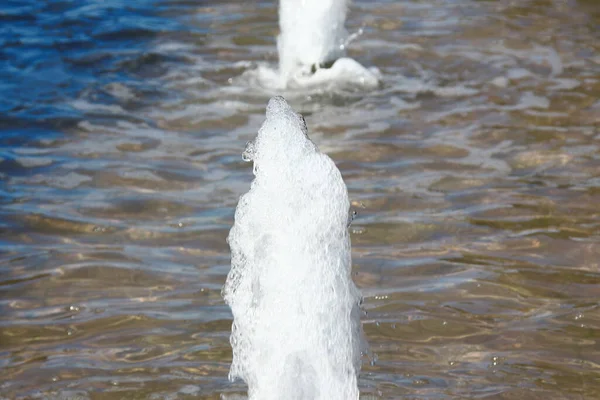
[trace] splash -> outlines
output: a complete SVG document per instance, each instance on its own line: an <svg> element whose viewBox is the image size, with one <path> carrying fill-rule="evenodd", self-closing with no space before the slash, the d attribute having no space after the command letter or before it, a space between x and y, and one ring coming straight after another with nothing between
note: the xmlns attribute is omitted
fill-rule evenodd
<svg viewBox="0 0 600 400"><path fill-rule="evenodd" d="M335 61L344 55L344 44L348 35L344 25L346 17L348 0L280 0L279 15L280 34L277 39L280 73L285 79L289 79L297 70L305 68L319 68Z"/></svg>
<svg viewBox="0 0 600 400"><path fill-rule="evenodd" d="M351 263L350 240L347 228L349 221L349 199L341 174L331 159L320 152L307 135L307 128L302 116L294 112L282 97L274 97L268 103L265 120L256 139L248 144L243 155L245 161L253 161L255 178L248 193L240 198L235 214L235 221L228 238L232 254L232 265L223 291L225 300L232 310L234 319L231 338L233 358L229 379L241 378L247 383L249 400L343 400L358 399L357 376L360 368L362 337L359 316L360 294L350 276Z"/></svg>
<svg viewBox="0 0 600 400"><path fill-rule="evenodd" d="M346 49L350 42L361 34L362 30L358 34L348 35L345 24L349 0L280 0L279 9L279 21L280 33L277 39L277 45L279 57L279 69L276 71L267 66L260 66L257 70L245 75L244 79L272 89L328 89L328 86L350 86L368 89L378 87L381 72L376 68L366 68L353 59L346 57Z"/></svg>

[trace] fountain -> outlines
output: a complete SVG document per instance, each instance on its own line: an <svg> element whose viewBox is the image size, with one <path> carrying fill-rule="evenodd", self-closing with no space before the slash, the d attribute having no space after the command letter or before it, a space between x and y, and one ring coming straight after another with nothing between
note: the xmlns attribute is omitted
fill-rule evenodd
<svg viewBox="0 0 600 400"><path fill-rule="evenodd" d="M280 0L279 17L280 34L277 39L280 75L287 80L291 78L296 71L301 71L305 73L313 73L322 66L330 65L344 55L344 45L348 35L344 26L347 12L347 0Z"/></svg>
<svg viewBox="0 0 600 400"><path fill-rule="evenodd" d="M279 21L280 33L277 39L277 45L279 57L279 67L278 71L262 66L245 77L252 81L257 79L260 85L278 90L291 89L323 88L329 85L357 86L366 89L378 87L380 74L377 68L366 68L351 58L346 57L346 49L352 38L359 34L349 36L345 27L345 23L349 0L280 0L279 9Z"/></svg>
<svg viewBox="0 0 600 400"><path fill-rule="evenodd" d="M351 258L349 232L349 198L341 174L331 159L320 151L309 138L304 118L293 111L284 99L278 96L269 100L265 120L255 140L249 142L243 154L244 160L253 162L255 177L248 192L240 198L235 214L235 221L228 238L232 254L231 268L223 292L226 303L231 307L234 319L231 337L233 356L229 379L241 378L247 383L249 400L345 400L358 399L357 377L361 363L362 332L360 322L359 302L361 297L351 278Z"/></svg>

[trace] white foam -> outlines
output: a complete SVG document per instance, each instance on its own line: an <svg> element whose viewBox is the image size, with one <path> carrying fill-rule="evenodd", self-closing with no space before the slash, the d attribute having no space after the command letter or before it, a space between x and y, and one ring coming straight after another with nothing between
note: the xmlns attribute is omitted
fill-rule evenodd
<svg viewBox="0 0 600 400"><path fill-rule="evenodd" d="M231 340L234 355L229 379L241 378L248 384L250 400L343 400L358 399L357 377L361 360L361 332L359 314L360 295L350 277L351 267L350 240L348 231L349 199L341 174L331 159L320 152L307 136L307 128L301 115L295 113L282 97L273 97L267 106L266 119L255 140L248 144L243 158L253 162L255 178L248 193L240 198L235 215L235 221L228 238L232 253L232 265L223 292L226 302L231 307L234 319Z"/></svg>
<svg viewBox="0 0 600 400"><path fill-rule="evenodd" d="M298 68L294 73L288 76L282 75L279 70L275 70L268 65L260 65L255 69L247 71L236 81L240 84L255 86L278 92L284 90L290 96L295 90L303 94L315 92L322 92L349 89L371 90L378 87L381 77L380 71L375 67L366 68L353 59L342 56L329 68L321 68L312 73L309 67Z"/></svg>
<svg viewBox="0 0 600 400"><path fill-rule="evenodd" d="M284 79L288 79L299 68L305 67L309 68L313 65L328 62L332 62L344 55L345 43L348 34L345 28L345 22L348 4L348 0L280 0L279 17L280 34L277 39L280 71Z"/></svg>
<svg viewBox="0 0 600 400"><path fill-rule="evenodd" d="M352 86L364 89L372 89L378 86L381 75L377 67L366 68L355 60L345 57L347 45L362 33L362 29L354 35L349 36L345 28L348 0L280 0L279 13L280 34L277 39L279 59L279 69L275 70L263 65L242 75L242 81L253 83L265 88L277 90L288 89L314 89L329 90L339 86Z"/></svg>
<svg viewBox="0 0 600 400"><path fill-rule="evenodd" d="M302 88L325 87L330 83L340 84L347 83L367 89L371 89L378 86L380 75L379 71L375 68L366 68L353 59L345 57L339 59L329 68L323 68L317 69L313 74L306 74L298 73L292 76L287 82L287 87L292 88Z"/></svg>

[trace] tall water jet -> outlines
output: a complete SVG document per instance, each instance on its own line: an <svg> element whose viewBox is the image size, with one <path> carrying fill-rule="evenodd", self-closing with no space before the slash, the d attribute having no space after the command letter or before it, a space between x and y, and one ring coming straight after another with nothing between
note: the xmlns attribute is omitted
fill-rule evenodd
<svg viewBox="0 0 600 400"><path fill-rule="evenodd" d="M249 192L241 196L235 214L235 221L228 238L232 254L231 267L223 292L225 300L231 308L234 320L231 337L233 356L229 379L241 378L247 383L249 400L358 400L357 376L360 370L362 334L359 309L360 294L351 278L350 240L348 230L350 206L346 187L339 170L328 156L321 153L309 138L304 118L293 111L282 97L274 97L268 103L265 120L254 141L249 142L243 154L244 160L254 162L254 178Z"/></svg>
<svg viewBox="0 0 600 400"><path fill-rule="evenodd" d="M289 79L296 71L304 69L313 70L322 66L328 66L345 54L345 43L348 35L345 28L348 0L280 0L279 15L280 34L277 39L280 73L284 79Z"/></svg>
<svg viewBox="0 0 600 400"><path fill-rule="evenodd" d="M243 75L243 82L255 83L262 87L279 90L292 89L328 90L333 88L350 86L362 89L373 89L379 85L380 73L376 67L366 68L353 59L346 56L346 49L352 38L359 34L348 35L345 24L349 0L279 0L279 21L280 33L277 39L277 45L279 57L279 67L277 71L265 65L259 65L258 69L250 71Z"/></svg>

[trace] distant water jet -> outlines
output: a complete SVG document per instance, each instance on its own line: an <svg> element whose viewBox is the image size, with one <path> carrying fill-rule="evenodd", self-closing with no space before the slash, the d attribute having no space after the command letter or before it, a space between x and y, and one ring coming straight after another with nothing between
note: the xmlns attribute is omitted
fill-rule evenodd
<svg viewBox="0 0 600 400"><path fill-rule="evenodd" d="M349 0L279 0L279 21L280 33L277 39L277 44L279 59L279 68L275 70L263 65L243 75L244 82L254 83L260 86L272 89L327 90L334 87L352 87L362 89L373 89L379 85L380 73L376 67L366 68L356 61L346 56L346 48L351 41L362 33L362 29L356 34L348 35L345 24Z"/></svg>
<svg viewBox="0 0 600 400"><path fill-rule="evenodd" d="M332 66L334 62L345 54L344 47L345 41L348 35L345 26L348 2L347 0L280 0L279 13L279 19L280 33L277 39L280 71L283 77L288 78L298 70L305 68L305 72L316 72L315 68L328 65Z"/></svg>
<svg viewBox="0 0 600 400"><path fill-rule="evenodd" d="M306 86L322 84L324 80L347 80L369 87L375 87L378 82L378 73L376 69L368 70L352 59L344 57L349 39L345 24L349 0L280 0L279 15L280 34L277 39L279 58L279 74L284 86Z"/></svg>
<svg viewBox="0 0 600 400"><path fill-rule="evenodd" d="M223 290L225 300L231 308L234 318L231 337L233 356L229 379L241 378L247 383L249 400L358 400L357 376L360 370L362 334L359 315L360 294L351 278L350 237L347 229L349 221L349 198L341 174L331 159L321 152L308 137L306 124L302 116L294 112L282 97L274 97L269 101L264 122L255 140L248 144L243 155L245 160L254 162L254 178L250 191L240 198L235 214L235 221L228 238L232 254L231 269Z"/></svg>

